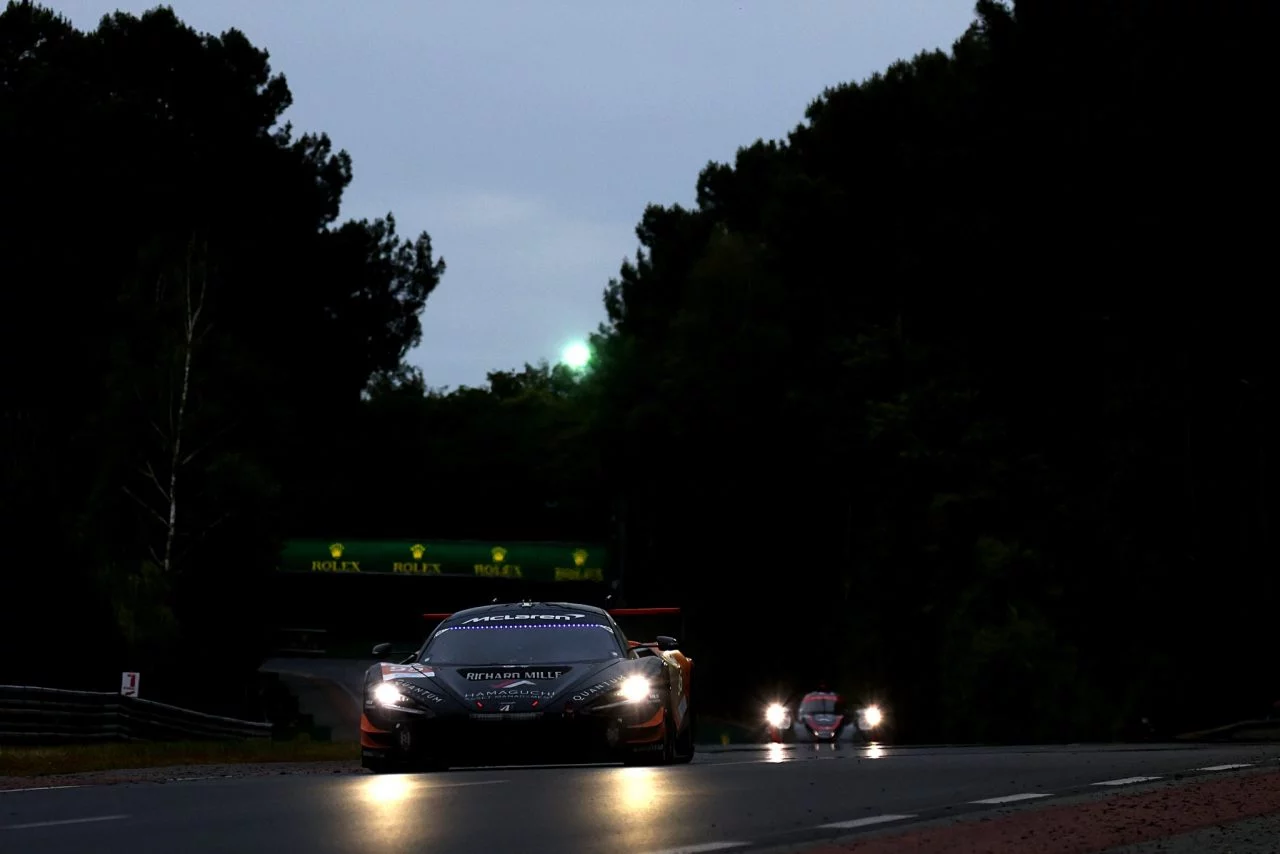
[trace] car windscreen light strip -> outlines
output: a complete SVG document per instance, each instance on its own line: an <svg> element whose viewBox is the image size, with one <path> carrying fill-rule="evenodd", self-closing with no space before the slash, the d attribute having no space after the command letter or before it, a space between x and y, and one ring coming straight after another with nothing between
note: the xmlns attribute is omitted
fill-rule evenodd
<svg viewBox="0 0 1280 854"><path fill-rule="evenodd" d="M455 630L498 630L521 629L602 629L612 633L612 629L607 626L596 624L576 625L554 624L523 624L519 625L496 625L474 626L454 626L441 629L437 634Z"/></svg>

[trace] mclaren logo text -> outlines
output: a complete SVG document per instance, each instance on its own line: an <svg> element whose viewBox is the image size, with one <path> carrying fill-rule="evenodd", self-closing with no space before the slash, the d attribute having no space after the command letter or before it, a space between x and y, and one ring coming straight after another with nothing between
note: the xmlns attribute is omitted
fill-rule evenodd
<svg viewBox="0 0 1280 854"><path fill-rule="evenodd" d="M464 621L463 625L482 622L525 621L529 620L542 621L562 621L582 618L587 615L581 614L568 613L568 614L547 615L535 614L509 614L474 617Z"/></svg>

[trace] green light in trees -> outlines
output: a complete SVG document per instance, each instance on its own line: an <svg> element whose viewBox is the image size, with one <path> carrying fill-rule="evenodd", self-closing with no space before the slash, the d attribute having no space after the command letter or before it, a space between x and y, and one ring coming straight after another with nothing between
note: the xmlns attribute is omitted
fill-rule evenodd
<svg viewBox="0 0 1280 854"><path fill-rule="evenodd" d="M578 340L566 346L561 357L563 363L576 370L584 368L589 362L591 358L591 353L587 344Z"/></svg>

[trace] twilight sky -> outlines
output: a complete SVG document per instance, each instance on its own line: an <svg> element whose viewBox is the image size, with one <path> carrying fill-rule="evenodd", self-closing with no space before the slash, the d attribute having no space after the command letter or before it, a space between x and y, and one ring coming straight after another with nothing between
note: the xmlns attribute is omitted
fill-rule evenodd
<svg viewBox="0 0 1280 854"><path fill-rule="evenodd" d="M300 131L323 131L353 156L355 178L344 199L343 218L376 217L393 211L404 237L427 230L449 270L423 312L424 342L410 356L432 386L484 385L486 372L557 357L563 346L604 321L601 292L638 245L633 230L647 202L692 204L697 173L709 161L731 161L737 148L762 138L780 138L802 120L804 108L827 86L864 77L922 49L948 48L972 19L972 0L699 0L683 3L557 0L170 0L180 19L202 32L240 28L288 79L295 101L286 117ZM116 8L137 14L159 4L154 0L42 0L85 30Z"/></svg>

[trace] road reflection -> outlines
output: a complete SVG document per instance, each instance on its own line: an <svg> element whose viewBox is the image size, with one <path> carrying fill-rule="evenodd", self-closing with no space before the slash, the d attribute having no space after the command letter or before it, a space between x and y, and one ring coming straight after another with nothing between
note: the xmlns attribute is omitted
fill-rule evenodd
<svg viewBox="0 0 1280 854"><path fill-rule="evenodd" d="M641 767L626 767L605 770L608 793L606 797L610 822L616 822L617 831L610 840L609 851L642 851L667 847L664 842L671 830L668 812L671 807L676 783L671 768Z"/></svg>
<svg viewBox="0 0 1280 854"><path fill-rule="evenodd" d="M414 790L421 786L413 775L405 774L383 774L381 775L371 775L360 781L360 796L365 805L373 809L395 809L403 806L410 798Z"/></svg>
<svg viewBox="0 0 1280 854"><path fill-rule="evenodd" d="M432 831L428 817L433 813L431 787L424 784L421 775L409 774L379 774L366 777L357 783L357 797L363 808L355 812L359 826L358 835L364 850L375 851L385 854L421 844L431 839Z"/></svg>
<svg viewBox="0 0 1280 854"><path fill-rule="evenodd" d="M771 763L777 763L791 761L785 750L783 745L779 743L771 743L768 748L768 752L767 761Z"/></svg>
<svg viewBox="0 0 1280 854"><path fill-rule="evenodd" d="M861 753L860 758L875 759L883 758L886 754L884 748L877 743L871 742Z"/></svg>
<svg viewBox="0 0 1280 854"><path fill-rule="evenodd" d="M610 777L616 792L615 799L625 813L627 819L638 818L649 818L658 811L664 798L663 782L658 769L646 767L627 767L613 770Z"/></svg>

